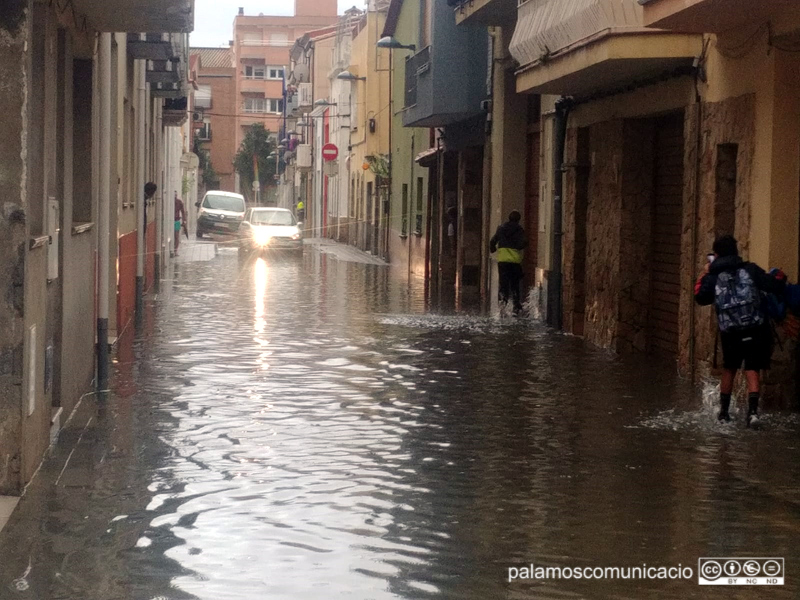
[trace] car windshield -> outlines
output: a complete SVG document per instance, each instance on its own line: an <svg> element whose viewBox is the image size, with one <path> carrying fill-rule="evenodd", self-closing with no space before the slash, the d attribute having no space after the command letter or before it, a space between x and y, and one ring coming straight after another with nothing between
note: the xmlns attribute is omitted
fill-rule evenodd
<svg viewBox="0 0 800 600"><path fill-rule="evenodd" d="M288 226L294 225L296 224L293 213L286 211L254 211L250 222L255 225L265 225Z"/></svg>
<svg viewBox="0 0 800 600"><path fill-rule="evenodd" d="M245 204L243 199L230 196L217 195L207 194L202 205L205 208L215 210L223 210L233 212L245 212Z"/></svg>

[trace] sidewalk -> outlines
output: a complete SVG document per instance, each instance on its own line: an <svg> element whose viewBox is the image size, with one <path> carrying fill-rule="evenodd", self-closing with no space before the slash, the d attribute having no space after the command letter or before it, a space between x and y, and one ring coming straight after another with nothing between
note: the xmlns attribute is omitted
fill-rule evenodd
<svg viewBox="0 0 800 600"><path fill-rule="evenodd" d="M344 244L328 238L307 238L304 243L325 254L331 255L335 258L344 262L352 262L384 266L389 266L387 262L380 258L350 245Z"/></svg>

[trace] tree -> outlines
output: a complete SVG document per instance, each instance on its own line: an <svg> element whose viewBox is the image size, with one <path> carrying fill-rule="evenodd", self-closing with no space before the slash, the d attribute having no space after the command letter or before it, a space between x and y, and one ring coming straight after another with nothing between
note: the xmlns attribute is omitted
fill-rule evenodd
<svg viewBox="0 0 800 600"><path fill-rule="evenodd" d="M199 138L195 137L194 142L194 153L198 156L199 162L199 168L201 172L201 180L205 191L216 189L219 185L219 177L212 165L209 152L201 146Z"/></svg>
<svg viewBox="0 0 800 600"><path fill-rule="evenodd" d="M234 166L240 177L243 189L247 192L251 191L255 177L254 155L258 163L258 171L261 190L268 185L275 185L276 163L275 155L270 158L270 154L276 151L276 145L269 137L270 133L262 124L258 123L251 126L244 139L234 159Z"/></svg>

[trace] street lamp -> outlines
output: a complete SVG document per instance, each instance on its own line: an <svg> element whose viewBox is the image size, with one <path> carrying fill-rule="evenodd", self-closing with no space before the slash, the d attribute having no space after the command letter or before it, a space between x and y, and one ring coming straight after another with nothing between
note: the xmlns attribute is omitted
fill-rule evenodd
<svg viewBox="0 0 800 600"><path fill-rule="evenodd" d="M397 49L405 49L415 51L417 47L413 44L406 45L401 43L395 38L392 36L387 36L380 39L376 44L378 48Z"/></svg>
<svg viewBox="0 0 800 600"><path fill-rule="evenodd" d="M319 99L314 102L314 106L317 107L324 107L335 106L338 104L330 102L326 99Z"/></svg>
<svg viewBox="0 0 800 600"><path fill-rule="evenodd" d="M353 74L348 70L346 70L339 73L336 78L340 80L351 81L366 81L367 77L360 77Z"/></svg>

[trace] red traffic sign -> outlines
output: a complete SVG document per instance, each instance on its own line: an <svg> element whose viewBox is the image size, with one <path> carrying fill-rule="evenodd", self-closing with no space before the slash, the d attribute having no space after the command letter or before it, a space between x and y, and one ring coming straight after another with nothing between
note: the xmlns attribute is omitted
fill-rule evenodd
<svg viewBox="0 0 800 600"><path fill-rule="evenodd" d="M322 154L323 160L328 161L332 161L338 159L338 149L336 145L332 143L326 143L322 148Z"/></svg>

